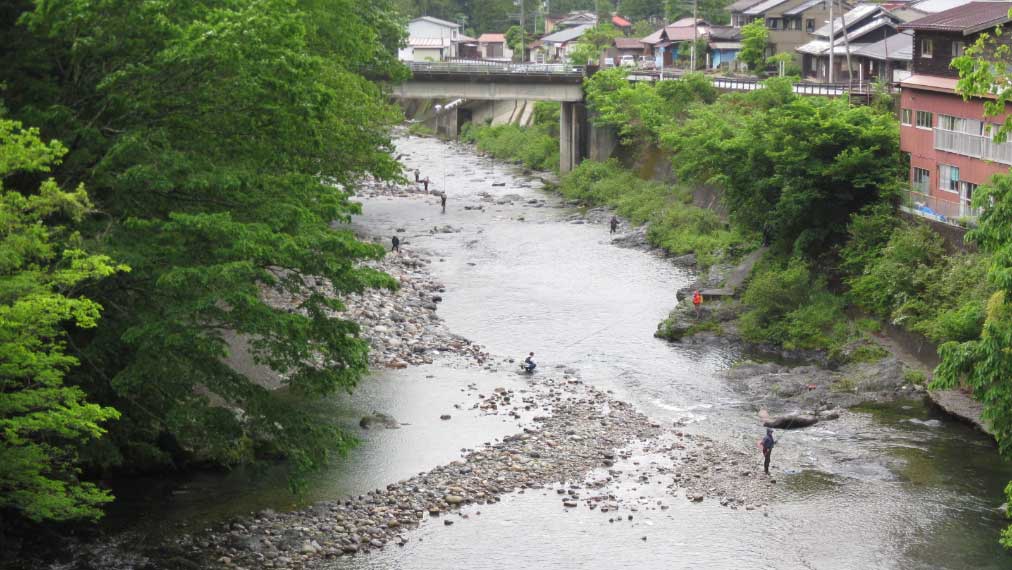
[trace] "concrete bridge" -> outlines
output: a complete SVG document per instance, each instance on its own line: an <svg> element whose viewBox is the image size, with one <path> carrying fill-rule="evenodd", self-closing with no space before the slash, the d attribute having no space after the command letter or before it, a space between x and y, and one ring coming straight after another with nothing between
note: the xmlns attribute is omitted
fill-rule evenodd
<svg viewBox="0 0 1012 570"><path fill-rule="evenodd" d="M483 101L511 101L520 100L561 102L560 117L560 173L568 172L585 157L605 159L614 145L609 134L588 124L582 84L585 74L584 67L562 64L517 64L493 62L441 63L412 62L408 65L412 71L412 78L395 86L392 93L394 97L405 99L461 99ZM456 106L443 111L440 120L446 127L447 135L456 136L458 123Z"/></svg>
<svg viewBox="0 0 1012 570"><path fill-rule="evenodd" d="M410 62L412 78L393 87L393 97L405 99L460 99L472 101L549 101L561 103L560 122L560 173L568 172L585 157L597 160L606 160L616 144L615 135L588 122L582 83L588 71L584 67L565 64L506 63L477 60L455 62ZM863 85L800 83L793 86L795 93L805 96L837 97L849 96L854 103L869 103L871 93ZM754 79L712 77L711 81L719 91L751 91L761 88L761 81ZM441 131L454 138L458 132L459 120L457 106L450 106L438 118ZM633 71L628 78L632 81L678 80L679 74L664 76L657 72Z"/></svg>

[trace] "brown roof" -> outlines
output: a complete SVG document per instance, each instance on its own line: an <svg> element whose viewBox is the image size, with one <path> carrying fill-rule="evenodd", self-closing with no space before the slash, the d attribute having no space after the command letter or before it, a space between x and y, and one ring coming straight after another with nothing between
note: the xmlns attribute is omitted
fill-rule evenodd
<svg viewBox="0 0 1012 570"><path fill-rule="evenodd" d="M506 41L504 33L484 33L479 36L478 41L484 43L502 43Z"/></svg>
<svg viewBox="0 0 1012 570"><path fill-rule="evenodd" d="M996 26L1010 21L1008 13L1012 6L1012 2L970 2L970 3L923 17L900 26L901 29L945 31L961 32L966 35Z"/></svg>
<svg viewBox="0 0 1012 570"><path fill-rule="evenodd" d="M614 44L616 48L621 49L641 49L644 47L644 43L638 39L634 38L618 37L614 39Z"/></svg>

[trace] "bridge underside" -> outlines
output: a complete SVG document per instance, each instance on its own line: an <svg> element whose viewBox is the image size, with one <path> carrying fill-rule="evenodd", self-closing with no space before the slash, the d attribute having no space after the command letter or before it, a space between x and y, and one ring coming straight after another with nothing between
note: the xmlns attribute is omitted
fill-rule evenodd
<svg viewBox="0 0 1012 570"><path fill-rule="evenodd" d="M560 102L579 102L583 100L582 86L578 83L536 83L441 81L413 79L394 86L392 94L396 98L417 99L457 98L472 100L490 100L494 101L513 100L530 100Z"/></svg>

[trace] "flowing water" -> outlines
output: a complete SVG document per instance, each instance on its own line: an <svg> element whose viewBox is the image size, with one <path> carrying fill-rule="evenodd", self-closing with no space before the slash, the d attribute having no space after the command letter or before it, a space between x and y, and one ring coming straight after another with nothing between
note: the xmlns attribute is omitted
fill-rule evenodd
<svg viewBox="0 0 1012 570"><path fill-rule="evenodd" d="M407 546L334 561L333 568L679 568L1010 568L1012 560L996 543L1004 521L996 510L1012 471L999 461L990 439L916 401L862 408L834 422L784 434L772 458L782 496L764 512L726 509L711 502L672 501L670 510L645 510L630 521L611 523L601 513L581 508L563 513L553 492L531 491L506 496L499 504L468 507L469 519L451 527L429 523L412 532ZM655 254L613 246L605 224L580 223L578 214L513 167L477 156L466 147L412 137L397 141L409 171L417 167L449 196L446 214L440 212L437 197L366 198L359 229L387 241L398 229L405 251L424 250L433 254L432 270L447 287L439 310L450 330L485 345L492 354L520 357L533 350L541 367L574 367L584 380L611 391L658 421L684 420L691 431L753 447L761 432L754 413L717 375L740 357L732 347L679 346L652 338L652 331L675 303L674 292L693 278ZM371 409L383 411L410 425L398 430L370 430L348 458L312 480L306 502L365 492L458 458L462 450L519 431L518 423L451 407L465 402L460 389L473 381L484 387L521 385L513 372L486 372L439 360L433 365L375 372L352 397L338 400L336 413L350 426ZM154 535L268 507L281 509L295 506L280 474L238 472L225 476L208 475L159 487L148 482L121 490L120 508L109 518L111 527L127 523ZM520 196L509 205L481 202L479 193ZM649 485L638 489L618 488L613 492L634 497L664 492ZM453 410L453 422L441 422L438 415ZM459 232L430 232L447 224Z"/></svg>

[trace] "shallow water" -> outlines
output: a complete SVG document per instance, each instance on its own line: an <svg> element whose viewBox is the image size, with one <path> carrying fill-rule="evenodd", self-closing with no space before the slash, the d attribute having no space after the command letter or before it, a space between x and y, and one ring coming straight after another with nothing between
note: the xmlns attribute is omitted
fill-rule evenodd
<svg viewBox="0 0 1012 570"><path fill-rule="evenodd" d="M334 561L333 568L574 568L979 568L1012 568L1012 558L996 545L1003 518L995 511L1012 471L998 460L991 440L917 402L865 407L834 422L783 434L772 461L782 498L766 511L738 511L665 495L662 488L619 486L613 491L634 500L647 496L633 520L609 524L607 515L581 508L563 512L551 490L510 494L499 504L468 507L469 518L450 527L426 522L405 547ZM614 247L605 225L573 223L575 211L509 166L478 157L463 147L412 137L397 142L409 171L417 167L449 196L447 214L440 213L438 198L366 198L359 229L386 241L401 227L402 248L433 253L432 271L447 285L439 311L451 330L486 346L492 354L519 357L533 350L540 367L571 366L585 380L611 391L656 420L689 422L687 430L753 447L761 434L755 414L716 375L740 358L732 348L676 346L651 337L655 326L675 304L674 292L692 277L654 254ZM397 430L369 430L348 458L311 480L307 501L359 494L460 457L461 450L519 430L530 417L510 421L452 407L465 401L461 388L475 381L484 389L522 386L515 373L467 370L450 361L421 367L377 372L352 396L332 403L352 430L360 416L376 409L409 424ZM123 497L110 525L137 520L138 514L158 513L158 525L195 527L230 515L295 506L279 472L253 475L242 470L225 477L208 475L140 498ZM480 202L478 192L522 197L511 206ZM448 225L461 231L431 234L430 228ZM547 200L541 208L524 202L533 199ZM453 413L451 422L439 421L440 413ZM484 211L463 209L484 204ZM659 511L657 499L670 508Z"/></svg>

